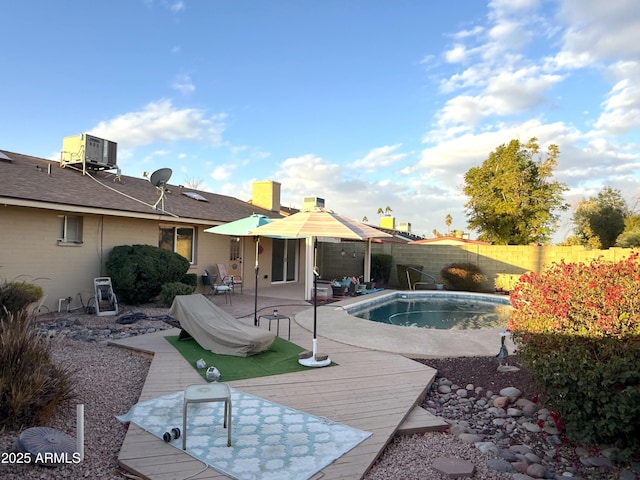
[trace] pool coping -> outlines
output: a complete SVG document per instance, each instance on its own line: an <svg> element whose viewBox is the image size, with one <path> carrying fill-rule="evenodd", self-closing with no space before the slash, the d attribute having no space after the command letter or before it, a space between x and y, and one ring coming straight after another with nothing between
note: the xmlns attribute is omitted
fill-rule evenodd
<svg viewBox="0 0 640 480"><path fill-rule="evenodd" d="M395 353L416 358L473 356L495 356L500 349L502 328L466 330L442 330L408 327L384 324L356 317L349 314L347 310L361 303L372 301L383 302L391 296L408 294L414 296L413 292L390 290L370 294L369 298L354 297L334 303L317 307L317 334L320 352L322 337L346 344L369 349ZM295 315L295 321L308 331L313 332L313 309L308 309ZM427 292L431 294L485 296L488 294L476 294L468 292L436 291ZM506 344L509 353L513 353L515 346L508 338Z"/></svg>

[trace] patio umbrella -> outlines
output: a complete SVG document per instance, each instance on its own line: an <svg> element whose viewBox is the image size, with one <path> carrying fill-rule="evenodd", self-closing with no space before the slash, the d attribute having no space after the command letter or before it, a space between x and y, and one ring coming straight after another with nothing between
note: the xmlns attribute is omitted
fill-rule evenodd
<svg viewBox="0 0 640 480"><path fill-rule="evenodd" d="M255 273L254 309L254 325L258 326L257 311L257 302L258 280L259 265L258 261L259 251L259 236L255 234L249 232L274 220L261 214L252 214L250 216L231 222L206 229L204 231L210 233L232 236L245 237L251 236L254 238L256 251L255 254L255 265L254 269Z"/></svg>
<svg viewBox="0 0 640 480"><path fill-rule="evenodd" d="M363 240L382 237L391 237L391 235L369 226L340 215L330 210L319 207L315 207L275 221L251 231L251 233L266 236L276 236L294 238L313 238L313 287L314 291L313 300L314 315L313 320L313 345L311 357L298 360L303 365L313 367L328 366L331 362L329 358L317 360L317 278L319 274L316 263L317 257L317 237L331 237L345 239Z"/></svg>

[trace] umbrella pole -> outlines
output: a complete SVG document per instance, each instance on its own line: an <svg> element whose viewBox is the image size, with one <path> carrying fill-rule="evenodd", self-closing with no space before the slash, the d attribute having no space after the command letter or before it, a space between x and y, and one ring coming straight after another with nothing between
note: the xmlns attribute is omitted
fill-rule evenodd
<svg viewBox="0 0 640 480"><path fill-rule="evenodd" d="M255 257L255 268L254 266L255 274L255 278L254 301L254 326L258 326L258 320L257 316L258 306L257 307L258 299L258 287L259 265L258 261L259 249L259 236L255 236L254 238L256 246Z"/></svg>
<svg viewBox="0 0 640 480"><path fill-rule="evenodd" d="M315 237L314 242L313 265L314 263L313 272L314 279L313 282L313 329L312 352L311 357L299 359L299 364L310 367L323 367L331 365L331 361L328 355L319 355L317 349L317 281L319 274L316 263L317 253L317 237Z"/></svg>

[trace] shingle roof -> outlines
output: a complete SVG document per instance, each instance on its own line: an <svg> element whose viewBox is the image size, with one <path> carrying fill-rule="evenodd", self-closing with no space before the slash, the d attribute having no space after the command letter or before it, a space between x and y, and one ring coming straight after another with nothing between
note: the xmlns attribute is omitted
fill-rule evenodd
<svg viewBox="0 0 640 480"><path fill-rule="evenodd" d="M123 216L158 215L163 212L152 207L160 198L160 192L147 179L124 176L117 176L115 171L89 171L90 175L83 175L82 172L70 167L61 167L59 162L21 154L0 150L0 198L5 203L19 204L24 201L36 206L33 202L41 203L48 208L58 205L72 209L80 207L103 210L107 214ZM178 216L184 221L191 221L218 223L230 222L256 213L263 214L273 218L280 218L279 214L253 205L233 197L167 184L165 188L164 210L171 216ZM196 192L208 201L195 200L181 193L189 191Z"/></svg>

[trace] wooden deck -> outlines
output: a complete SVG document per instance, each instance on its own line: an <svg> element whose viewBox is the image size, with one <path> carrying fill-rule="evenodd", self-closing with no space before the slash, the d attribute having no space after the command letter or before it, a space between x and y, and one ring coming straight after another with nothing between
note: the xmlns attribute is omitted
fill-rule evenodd
<svg viewBox="0 0 640 480"><path fill-rule="evenodd" d="M234 388L303 411L373 433L370 437L317 474L314 479L361 479L395 434L441 429L444 423L417 406L424 396L436 373L434 369L399 355L369 350L334 342L318 336L319 351L328 354L337 366L273 376L229 382ZM119 464L128 471L142 478L162 480L190 478L197 479L227 479L224 475L134 425L130 425L118 457ZM164 338L165 335L176 334L177 330L154 333L112 342L117 345L153 353L153 361L140 397L141 401L184 389L187 384L203 382L202 378ZM292 320L291 325L291 341L299 345L310 347L312 335Z"/></svg>

